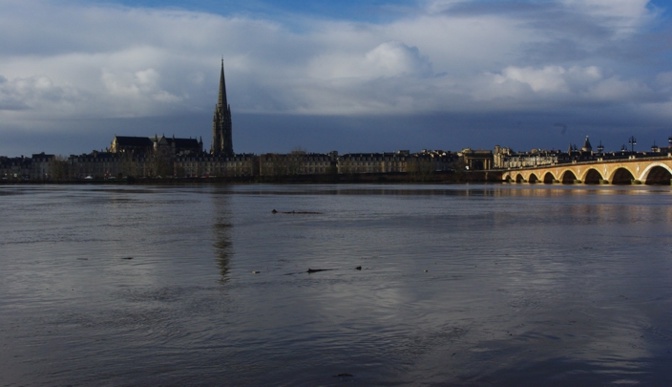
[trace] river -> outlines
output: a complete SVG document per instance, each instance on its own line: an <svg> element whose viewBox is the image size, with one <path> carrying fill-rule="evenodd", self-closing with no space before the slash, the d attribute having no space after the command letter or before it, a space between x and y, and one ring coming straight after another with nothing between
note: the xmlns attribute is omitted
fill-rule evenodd
<svg viewBox="0 0 672 387"><path fill-rule="evenodd" d="M672 193L670 187L630 186L494 185L251 185L169 187L132 185L0 186L0 386L273 385L671 385L672 379Z"/></svg>

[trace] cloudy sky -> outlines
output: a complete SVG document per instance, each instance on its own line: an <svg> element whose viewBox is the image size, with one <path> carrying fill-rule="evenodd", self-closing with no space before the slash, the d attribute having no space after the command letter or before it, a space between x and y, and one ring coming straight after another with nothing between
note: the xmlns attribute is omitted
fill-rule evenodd
<svg viewBox="0 0 672 387"><path fill-rule="evenodd" d="M229 1L225 0L0 0L0 155L13 156L43 152L65 155L86 153L108 147L114 135L201 137L209 150L221 59L224 59L229 102L233 111L234 149L237 153L287 152L299 148L313 152L372 152L431 149L459 150L463 148L491 149L497 144L519 150L535 148L566 149L571 142L580 145L588 134L594 147L601 141L608 150L617 150L634 134L640 150L666 143L672 132L672 8L666 0L276 0Z"/></svg>

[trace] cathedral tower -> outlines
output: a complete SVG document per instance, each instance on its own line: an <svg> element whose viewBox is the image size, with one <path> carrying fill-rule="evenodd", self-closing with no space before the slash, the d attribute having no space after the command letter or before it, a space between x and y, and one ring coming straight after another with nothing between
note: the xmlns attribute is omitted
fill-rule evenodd
<svg viewBox="0 0 672 387"><path fill-rule="evenodd" d="M232 122L230 106L227 101L225 80L224 71L224 65L222 59L219 87L218 101L214 111L213 122L213 138L211 150L212 155L234 156L232 140Z"/></svg>

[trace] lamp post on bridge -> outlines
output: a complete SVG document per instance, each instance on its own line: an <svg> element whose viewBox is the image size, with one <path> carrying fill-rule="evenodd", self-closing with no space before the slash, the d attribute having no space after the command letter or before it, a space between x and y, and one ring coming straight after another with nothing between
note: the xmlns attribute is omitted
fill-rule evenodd
<svg viewBox="0 0 672 387"><path fill-rule="evenodd" d="M631 152L634 153L634 145L638 144L637 143L636 140L634 136L631 136L628 141L631 146Z"/></svg>

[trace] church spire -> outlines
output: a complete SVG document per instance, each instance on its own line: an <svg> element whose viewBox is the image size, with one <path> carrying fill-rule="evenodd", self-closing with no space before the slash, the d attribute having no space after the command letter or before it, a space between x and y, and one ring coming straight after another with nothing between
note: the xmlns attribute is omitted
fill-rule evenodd
<svg viewBox="0 0 672 387"><path fill-rule="evenodd" d="M221 66L218 99L213 116L213 139L211 149L211 153L217 155L222 155L228 157L233 156L232 135L232 123L230 107L227 100L224 70L224 63L222 58Z"/></svg>
<svg viewBox="0 0 672 387"><path fill-rule="evenodd" d="M224 71L224 62L222 58L221 65L220 79L219 86L219 90L218 103L220 107L225 109L228 105L226 93L226 87Z"/></svg>

